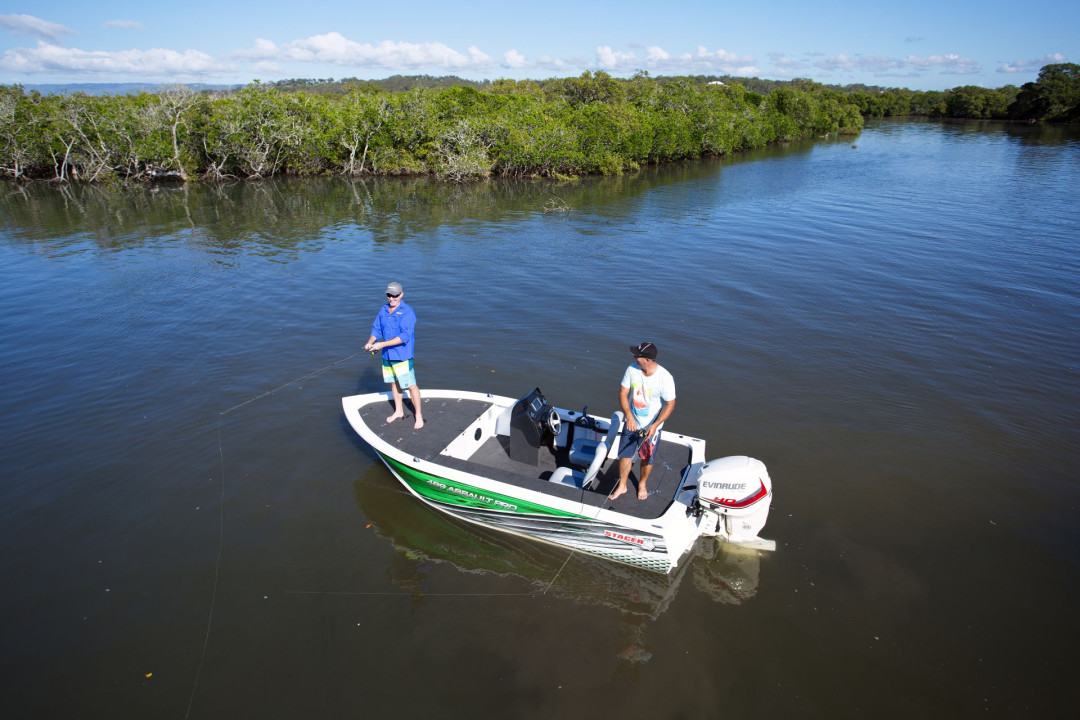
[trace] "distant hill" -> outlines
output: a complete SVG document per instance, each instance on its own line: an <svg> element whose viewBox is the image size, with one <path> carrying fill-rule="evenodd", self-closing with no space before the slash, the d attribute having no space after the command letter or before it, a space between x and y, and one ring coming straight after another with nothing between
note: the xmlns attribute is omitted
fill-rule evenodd
<svg viewBox="0 0 1080 720"><path fill-rule="evenodd" d="M22 86L25 91L37 91L44 95L66 95L80 92L91 96L114 95L123 95L145 93L155 93L164 87L176 86L174 83L165 84L151 83L69 83L65 84L26 84ZM186 83L184 85L196 91L217 90L232 90L243 86L241 85L217 85L198 83Z"/></svg>
<svg viewBox="0 0 1080 720"><path fill-rule="evenodd" d="M285 91L303 91L329 95L343 95L354 89L373 88L394 92L402 92L418 88L423 89L441 89L458 86L465 86L480 90L490 87L490 81L474 81L455 76L411 75L413 76L394 75L383 79L363 80L352 77L336 80L332 78L324 79L286 79L268 83L269 85Z"/></svg>

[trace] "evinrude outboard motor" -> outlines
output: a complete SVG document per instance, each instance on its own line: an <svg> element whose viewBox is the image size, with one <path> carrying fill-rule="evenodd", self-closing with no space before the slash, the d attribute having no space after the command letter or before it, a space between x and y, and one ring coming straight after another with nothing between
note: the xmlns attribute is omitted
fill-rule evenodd
<svg viewBox="0 0 1080 720"><path fill-rule="evenodd" d="M690 467L686 486L697 485L697 507L703 514L701 527L703 534L714 535L731 543L768 550L775 550L775 541L761 539L758 534L766 523L772 498L772 483L764 464L758 460L744 456L730 456ZM709 527L715 521L715 530Z"/></svg>

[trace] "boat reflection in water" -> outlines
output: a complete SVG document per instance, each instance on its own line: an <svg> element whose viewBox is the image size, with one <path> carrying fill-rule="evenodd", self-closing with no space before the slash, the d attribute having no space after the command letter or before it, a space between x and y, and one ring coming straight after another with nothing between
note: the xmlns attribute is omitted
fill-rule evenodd
<svg viewBox="0 0 1080 720"><path fill-rule="evenodd" d="M458 521L421 505L389 478L379 465L353 484L358 505L373 531L390 542L395 550L389 569L390 580L418 602L430 591L432 575L446 564L463 573L522 578L533 588L528 594L553 596L588 604L611 607L621 613L629 635L618 657L629 662L645 662L651 657L644 640L646 625L666 611L687 575L695 588L719 604L741 605L756 595L760 570L760 551L702 537L671 574L661 574L576 553L568 562L566 550Z"/></svg>

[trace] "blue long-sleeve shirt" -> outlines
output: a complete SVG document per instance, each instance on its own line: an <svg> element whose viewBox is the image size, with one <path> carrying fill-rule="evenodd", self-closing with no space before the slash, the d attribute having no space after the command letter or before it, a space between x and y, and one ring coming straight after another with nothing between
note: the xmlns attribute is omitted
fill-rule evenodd
<svg viewBox="0 0 1080 720"><path fill-rule="evenodd" d="M391 361L407 360L413 358L414 350L414 338L416 319L415 311L406 303L402 301L391 315L389 303L385 304L378 313L372 325L371 334L379 340L384 342L397 338L401 338L402 344L382 348L381 352L384 359Z"/></svg>

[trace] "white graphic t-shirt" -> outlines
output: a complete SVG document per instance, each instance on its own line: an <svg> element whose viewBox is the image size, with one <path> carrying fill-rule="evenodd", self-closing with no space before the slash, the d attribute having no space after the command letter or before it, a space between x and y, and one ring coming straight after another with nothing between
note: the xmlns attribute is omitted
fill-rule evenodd
<svg viewBox="0 0 1080 720"><path fill-rule="evenodd" d="M629 401L632 412L639 427L645 427L658 415L664 403L676 399L674 377L659 364L651 376L646 376L636 363L627 367L621 382L621 386L629 389Z"/></svg>

